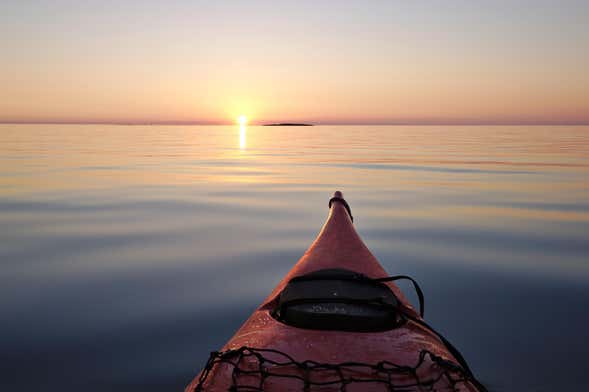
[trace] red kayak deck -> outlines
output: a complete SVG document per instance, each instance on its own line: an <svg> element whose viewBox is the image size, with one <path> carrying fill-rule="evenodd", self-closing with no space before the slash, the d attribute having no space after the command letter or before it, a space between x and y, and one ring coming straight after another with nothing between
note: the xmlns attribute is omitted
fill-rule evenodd
<svg viewBox="0 0 589 392"><path fill-rule="evenodd" d="M292 269L222 349L220 353L213 355L206 368L186 388L186 392L201 391L390 391L396 390L409 391L480 391L482 387L459 363L439 337L425 326L411 320L396 328L378 332L353 332L296 328L276 320L271 313L276 307L280 294L291 279L317 270L343 268L363 274L371 278L381 278L388 275L356 232L346 202L332 202L328 219L314 242ZM388 286L399 300L405 311L418 321L422 319L393 282L387 282ZM335 197L343 197L337 191Z"/></svg>

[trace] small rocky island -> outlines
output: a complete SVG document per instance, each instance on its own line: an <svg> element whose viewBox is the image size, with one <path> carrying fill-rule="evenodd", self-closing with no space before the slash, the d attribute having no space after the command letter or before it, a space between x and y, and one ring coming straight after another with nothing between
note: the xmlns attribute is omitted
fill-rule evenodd
<svg viewBox="0 0 589 392"><path fill-rule="evenodd" d="M299 123L272 123L268 124L264 124L264 126L313 126L313 124Z"/></svg>

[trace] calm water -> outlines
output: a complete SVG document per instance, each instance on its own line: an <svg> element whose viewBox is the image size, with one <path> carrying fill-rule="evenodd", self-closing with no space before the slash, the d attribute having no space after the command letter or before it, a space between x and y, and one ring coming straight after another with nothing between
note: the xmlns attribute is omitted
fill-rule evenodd
<svg viewBox="0 0 589 392"><path fill-rule="evenodd" d="M210 351L220 347L303 253L317 233L327 214L327 201L332 191L341 188L352 207L359 232L390 274L411 274L421 283L426 295L426 318L460 348L479 377L496 391L588 390L589 310L589 127L433 127L353 126L293 128L182 127L45 125L0 125L0 357L3 391L179 391L199 371Z"/></svg>

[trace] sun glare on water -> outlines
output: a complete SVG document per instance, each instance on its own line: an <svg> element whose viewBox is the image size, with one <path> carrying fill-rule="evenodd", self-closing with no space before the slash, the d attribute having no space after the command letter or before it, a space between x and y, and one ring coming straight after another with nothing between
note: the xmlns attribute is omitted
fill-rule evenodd
<svg viewBox="0 0 589 392"><path fill-rule="evenodd" d="M246 131L247 117L243 115L240 115L237 119L238 124L239 122L240 134L240 148L241 150L245 150L246 146Z"/></svg>

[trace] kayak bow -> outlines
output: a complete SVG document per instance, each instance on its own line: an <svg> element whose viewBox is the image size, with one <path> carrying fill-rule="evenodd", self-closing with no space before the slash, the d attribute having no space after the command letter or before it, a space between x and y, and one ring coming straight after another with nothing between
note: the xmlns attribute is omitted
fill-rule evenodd
<svg viewBox="0 0 589 392"><path fill-rule="evenodd" d="M204 369L186 388L186 392L205 391L464 391L486 391L485 387L476 380L459 352L423 320L423 298L418 285L410 278L403 276L386 278L385 271L363 242L354 228L350 208L339 191L330 201L330 213L319 235L302 257L266 299L219 352L213 352ZM420 312L416 311L393 281L405 278L413 282L420 298Z"/></svg>

